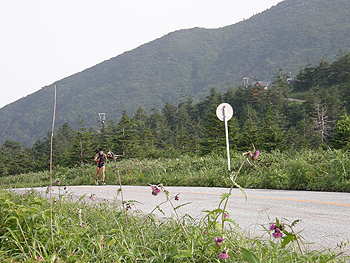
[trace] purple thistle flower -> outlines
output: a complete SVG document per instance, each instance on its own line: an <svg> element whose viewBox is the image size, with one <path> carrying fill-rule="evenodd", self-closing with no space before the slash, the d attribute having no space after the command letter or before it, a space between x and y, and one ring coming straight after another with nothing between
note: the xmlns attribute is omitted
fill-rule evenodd
<svg viewBox="0 0 350 263"><path fill-rule="evenodd" d="M214 242L215 242L217 247L221 247L223 240L223 238L221 238L213 237Z"/></svg>
<svg viewBox="0 0 350 263"><path fill-rule="evenodd" d="M281 226L279 225L271 224L270 226L270 230L275 232L272 233L272 235L274 238L278 238L282 237L283 233L281 231Z"/></svg>
<svg viewBox="0 0 350 263"><path fill-rule="evenodd" d="M221 251L223 252L219 254L219 258L223 260L225 260L229 258L229 256L226 252L225 249L224 251Z"/></svg>
<svg viewBox="0 0 350 263"><path fill-rule="evenodd" d="M282 233L280 232L275 232L272 234L274 238L278 238L282 237Z"/></svg>
<svg viewBox="0 0 350 263"><path fill-rule="evenodd" d="M260 151L256 151L254 154L254 156L250 159L254 160L258 160L257 159L260 153Z"/></svg>
<svg viewBox="0 0 350 263"><path fill-rule="evenodd" d="M257 160L258 157L260 153L260 151L255 151L254 155L252 152L250 152L248 153L248 157L254 161Z"/></svg>
<svg viewBox="0 0 350 263"><path fill-rule="evenodd" d="M156 187L152 185L151 184L152 191L152 195L156 196L157 195L162 191Z"/></svg>

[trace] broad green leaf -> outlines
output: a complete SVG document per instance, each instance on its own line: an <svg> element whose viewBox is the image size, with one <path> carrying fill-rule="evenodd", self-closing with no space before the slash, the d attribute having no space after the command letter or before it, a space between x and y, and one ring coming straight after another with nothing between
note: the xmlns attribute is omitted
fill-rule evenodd
<svg viewBox="0 0 350 263"><path fill-rule="evenodd" d="M248 250L242 247L241 246L241 251L244 258L244 259L250 263L260 263L260 259L254 254Z"/></svg>
<svg viewBox="0 0 350 263"><path fill-rule="evenodd" d="M295 234L289 234L287 235L283 237L282 236L283 242L281 244L281 248L283 248L290 242L296 240L295 236L293 235Z"/></svg>

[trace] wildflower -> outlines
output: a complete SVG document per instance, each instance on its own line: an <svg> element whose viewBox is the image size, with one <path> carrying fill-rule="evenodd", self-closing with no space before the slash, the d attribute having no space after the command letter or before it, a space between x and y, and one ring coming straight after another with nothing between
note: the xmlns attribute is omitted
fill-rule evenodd
<svg viewBox="0 0 350 263"><path fill-rule="evenodd" d="M207 230L206 232L205 228L202 234L207 234Z"/></svg>
<svg viewBox="0 0 350 263"><path fill-rule="evenodd" d="M274 230L276 231L272 234L274 238L278 238L282 237L282 235L281 231L277 226Z"/></svg>
<svg viewBox="0 0 350 263"><path fill-rule="evenodd" d="M59 187L60 183L60 180L58 180L60 179L56 180L56 183Z"/></svg>
<svg viewBox="0 0 350 263"><path fill-rule="evenodd" d="M271 224L270 227L270 231L275 231L272 234L272 235L274 238L278 238L282 237L283 233L283 225Z"/></svg>
<svg viewBox="0 0 350 263"><path fill-rule="evenodd" d="M228 214L226 213L224 213L224 218L228 218Z"/></svg>
<svg viewBox="0 0 350 263"><path fill-rule="evenodd" d="M93 199L93 195L92 193L89 197L92 201Z"/></svg>
<svg viewBox="0 0 350 263"><path fill-rule="evenodd" d="M257 160L258 157L260 153L260 151L256 151L254 154L254 157L253 155L252 160Z"/></svg>
<svg viewBox="0 0 350 263"><path fill-rule="evenodd" d="M56 205L57 203L57 201L55 199L53 202L53 205Z"/></svg>
<svg viewBox="0 0 350 263"><path fill-rule="evenodd" d="M176 202L177 201L179 200L179 196L177 194L175 197Z"/></svg>
<svg viewBox="0 0 350 263"><path fill-rule="evenodd" d="M25 198L29 195L27 194L25 194L24 193L23 198Z"/></svg>
<svg viewBox="0 0 350 263"><path fill-rule="evenodd" d="M152 191L152 195L156 196L157 195L162 191L156 187L152 185L151 184Z"/></svg>
<svg viewBox="0 0 350 263"><path fill-rule="evenodd" d="M126 205L126 210L131 210L132 208L130 204L128 202Z"/></svg>
<svg viewBox="0 0 350 263"><path fill-rule="evenodd" d="M260 151L255 151L255 153L249 152L248 153L248 157L254 161L257 160L258 157L260 153Z"/></svg>
<svg viewBox="0 0 350 263"><path fill-rule="evenodd" d="M221 238L213 237L214 242L215 242L217 247L221 247L223 240L223 238Z"/></svg>
<svg viewBox="0 0 350 263"><path fill-rule="evenodd" d="M223 252L219 254L219 258L223 260L225 260L229 258L229 256L225 250L223 251L221 251Z"/></svg>

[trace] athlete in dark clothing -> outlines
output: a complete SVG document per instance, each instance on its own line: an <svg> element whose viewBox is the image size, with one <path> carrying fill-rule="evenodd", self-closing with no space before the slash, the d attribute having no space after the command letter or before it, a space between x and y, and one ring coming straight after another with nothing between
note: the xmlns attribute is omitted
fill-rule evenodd
<svg viewBox="0 0 350 263"><path fill-rule="evenodd" d="M95 183L97 186L98 182L98 177L101 170L102 173L102 184L105 184L105 163L107 163L107 156L104 152L103 154L104 149L102 148L100 148L98 153L95 156L94 161L98 162L97 163L95 178Z"/></svg>

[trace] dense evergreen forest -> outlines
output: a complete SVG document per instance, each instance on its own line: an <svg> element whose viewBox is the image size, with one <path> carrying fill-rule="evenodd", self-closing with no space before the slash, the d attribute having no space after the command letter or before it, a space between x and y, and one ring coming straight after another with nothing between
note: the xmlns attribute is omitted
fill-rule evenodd
<svg viewBox="0 0 350 263"><path fill-rule="evenodd" d="M132 119L124 109L120 122L116 123L112 120L107 120L99 130L85 127L83 119L79 121L77 131L68 123L60 125L53 138L53 166L75 167L85 163L92 163L95 152L102 146L108 151L112 151L121 158L147 158L174 157L182 155L205 155L209 153L220 153L226 148L224 125L216 116L216 107L223 102L230 103L234 110L234 117L228 122L231 151L246 151L252 149L252 144L261 151L298 151L304 149L334 148L348 150L350 146L350 119L348 115L350 108L350 53L340 52L336 61L332 63L322 60L319 65L314 66L310 64L301 69L296 79L291 80L281 69L276 75L271 88L267 89L258 85L250 85L228 90L222 94L213 87L207 97L194 105L192 97L183 97L177 105L167 102L160 111L154 107L149 113L140 106ZM38 139L31 147L24 148L19 142L7 140L2 144L0 152L0 176L2 176L49 169L49 164L51 134L48 130L46 138L42 140Z"/></svg>

